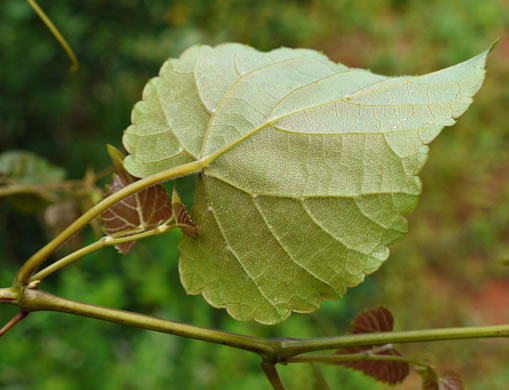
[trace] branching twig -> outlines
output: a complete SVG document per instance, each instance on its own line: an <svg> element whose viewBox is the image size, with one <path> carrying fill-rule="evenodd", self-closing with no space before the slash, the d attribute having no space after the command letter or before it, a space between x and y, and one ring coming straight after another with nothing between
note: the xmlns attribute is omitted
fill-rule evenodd
<svg viewBox="0 0 509 390"><path fill-rule="evenodd" d="M80 249L51 264L30 278L30 282L39 281L50 275L50 274L75 261L88 254L108 246L111 246L123 243L139 240L147 237L159 235L166 233L168 231L177 227L177 225L164 224L150 230L140 233L122 237L117 237L107 236L103 237L94 243Z"/></svg>
<svg viewBox="0 0 509 390"><path fill-rule="evenodd" d="M56 237L25 262L16 275L15 285L20 286L26 286L32 274L41 263L69 238L79 231L88 223L109 207L130 195L150 186L166 180L173 179L185 175L198 172L205 166L206 162L202 161L196 161L191 163L186 164L158 173L137 181L123 188L100 202L90 209L69 226Z"/></svg>
<svg viewBox="0 0 509 390"><path fill-rule="evenodd" d="M264 358L276 356L276 350L279 342L212 329L205 328L157 318L146 315L77 302L52 295L36 289L24 288L24 293L18 304L23 311L50 311L68 313L136 327L215 343L224 345L257 353ZM3 292L0 288L0 298Z"/></svg>

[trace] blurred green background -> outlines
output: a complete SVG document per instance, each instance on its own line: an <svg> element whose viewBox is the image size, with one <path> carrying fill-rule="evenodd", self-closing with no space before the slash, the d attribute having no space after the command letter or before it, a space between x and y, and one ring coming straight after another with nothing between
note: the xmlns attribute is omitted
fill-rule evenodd
<svg viewBox="0 0 509 390"><path fill-rule="evenodd" d="M86 257L81 264L71 266L44 281L44 289L68 298L145 313L184 322L262 337L313 337L341 334L358 311L382 303L395 314L397 329L482 325L509 322L509 270L496 262L509 256L509 1L414 0L322 1L144 0L88 1L40 0L40 4L68 40L80 60L81 70L71 74L65 53L24 0L3 0L0 4L0 150L28 149L67 169L69 179L82 178L88 166L98 170L110 165L105 143L121 146L122 131L128 126L132 108L148 79L156 75L161 64L194 43L242 42L264 51L284 45L322 50L334 61L390 75L425 73L457 63L486 49L496 38L501 41L489 58L487 80L470 109L432 144L429 161L422 172L424 192L418 207L409 220L409 237L395 246L386 265L339 301L326 301L318 312L306 315L293 314L285 323L272 327L233 321L224 310L211 309L201 297L187 296L180 283L178 272L177 232L144 240L123 258L111 247ZM0 388L12 390L125 389L270 389L255 355L223 347L62 314L35 313L0 340ZM460 371L469 389L509 389L509 341L487 340L405 345L401 349L412 356L431 359L439 367ZM9 286L17 268L49 239L41 217L21 214L4 199L0 199L0 287ZM383 385L341 367L323 367L332 389L385 389ZM288 389L312 389L311 368L297 365L279 368ZM193 177L179 184L185 200L192 203ZM13 307L0 307L0 323L4 323L16 312ZM413 374L400 389L419 389L419 378ZM92 232L86 232L87 241L93 240Z"/></svg>

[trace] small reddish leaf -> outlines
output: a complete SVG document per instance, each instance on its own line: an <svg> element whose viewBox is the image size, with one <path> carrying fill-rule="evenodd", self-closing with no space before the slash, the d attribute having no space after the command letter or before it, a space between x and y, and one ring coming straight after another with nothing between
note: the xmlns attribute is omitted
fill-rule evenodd
<svg viewBox="0 0 509 390"><path fill-rule="evenodd" d="M381 306L374 309L367 310L359 314L352 323L352 329L350 333L355 334L385 332L389 332L393 330L394 319L391 313L387 308ZM372 348L370 345L368 348Z"/></svg>
<svg viewBox="0 0 509 390"><path fill-rule="evenodd" d="M422 390L462 390L464 389L462 381L460 376L456 372L449 370L444 372L440 377L436 378L434 374L428 370L420 373L423 379L422 386Z"/></svg>
<svg viewBox="0 0 509 390"><path fill-rule="evenodd" d="M101 214L101 220L106 234L111 235L115 234L123 237L149 230L157 226L163 221L168 220L172 215L172 210L170 198L163 186L161 184L152 186L127 197L110 207ZM108 151L111 157L117 173L114 178L106 196L108 196L120 190L138 179L131 175L124 169L123 164L124 155L118 150L108 144ZM128 252L135 243L135 241L115 245L119 252L124 254Z"/></svg>
<svg viewBox="0 0 509 390"><path fill-rule="evenodd" d="M172 203L173 215L177 226L179 226L183 233L189 236L194 239L198 238L199 234L198 228L189 215L185 206L181 201L180 197L177 191L175 186L173 191L172 198Z"/></svg>
<svg viewBox="0 0 509 390"><path fill-rule="evenodd" d="M340 365L357 370L379 381L389 384L396 384L401 382L408 376L410 369L409 364L404 362L368 360L357 360L338 363ZM384 332L389 332L393 330L394 319L390 311L382 306L359 314L352 324L352 329L350 333L354 334ZM391 344L379 346L368 346L343 348L336 351L337 354L353 354L370 352L375 355L381 355L402 356Z"/></svg>
<svg viewBox="0 0 509 390"><path fill-rule="evenodd" d="M400 383L408 376L410 368L409 364L404 362L367 360L359 360L357 361L341 362L340 365L359 371L377 380L385 383L394 385ZM340 354L349 354L362 352L366 351L359 348L345 348L337 352ZM393 348L392 348L385 351L377 352L376 355L385 355L402 356L399 352Z"/></svg>

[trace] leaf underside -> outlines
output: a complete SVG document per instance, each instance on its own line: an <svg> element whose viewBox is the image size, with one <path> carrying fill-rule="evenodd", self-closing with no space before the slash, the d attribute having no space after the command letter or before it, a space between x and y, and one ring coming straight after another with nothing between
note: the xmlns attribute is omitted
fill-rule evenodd
<svg viewBox="0 0 509 390"><path fill-rule="evenodd" d="M212 306L225 308L237 320L253 319L268 324L280 323L293 312L311 312L317 310L323 298L341 298L348 288L360 284L366 274L376 271L389 255L388 247L408 232L406 217L415 206L421 190L421 183L417 175L426 160L429 142L466 110L483 81L487 51L461 64L423 76L387 77L333 63L320 53L311 50L283 48L264 53L240 44L227 44L216 47L195 46L163 65L159 76L151 80L145 88L142 101L136 104L132 114L132 124L125 132L123 142L130 154L125 161L125 167L133 176L142 177L200 159L206 167L199 173L192 218L201 231L198 239L181 238L180 278L188 293L202 294Z"/></svg>

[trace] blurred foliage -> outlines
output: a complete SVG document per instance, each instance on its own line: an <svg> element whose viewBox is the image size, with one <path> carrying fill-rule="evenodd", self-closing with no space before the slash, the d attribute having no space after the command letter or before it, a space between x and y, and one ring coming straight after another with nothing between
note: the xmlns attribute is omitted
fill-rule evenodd
<svg viewBox="0 0 509 390"><path fill-rule="evenodd" d="M44 188L44 185L61 182L64 178L66 173L65 169L50 164L46 159L42 158L31 152L17 151L8 151L0 154L0 194L3 196L8 196L8 200L21 212L29 214L37 214L45 210L45 208L58 199L58 195L50 188Z"/></svg>
<svg viewBox="0 0 509 390"><path fill-rule="evenodd" d="M71 74L67 56L24 0L0 1L0 140L1 150L29 150L66 169L70 178L82 178L88 166L98 171L109 165L105 143L121 146L121 131L129 125L130 111L148 78L155 76L163 61L195 43L243 42L264 51L281 45L321 49L333 60L391 75L424 73L459 62L485 49L495 38L501 41L489 59L487 80L472 106L453 129L448 129L432 144L430 158L421 175L425 184L420 204L410 219L410 235L393 249L386 266L340 301L325 302L321 310L311 315L293 315L285 323L272 327L232 321L225 312L209 307L201 297L186 296L178 278L177 232L145 240L123 258L110 247L85 258L81 265L71 266L44 282L43 288L68 298L145 313L184 322L265 337L315 337L343 333L355 313L378 302L390 307L396 318L396 329L476 325L509 322L506 303L509 299L509 271L496 261L509 256L509 134L507 120L509 97L509 1L505 0L376 0L370 1L322 0L280 1L133 0L72 2L61 0L39 2L76 52L82 68ZM269 389L256 356L228 348L61 314L35 313L0 340L0 387L4 389L56 390L77 389ZM430 359L462 374L469 389L506 389L509 382L507 343L494 341L460 341L445 343L401 346L405 353ZM0 199L1 287L11 284L16 269L49 238L35 217L20 214L4 199ZM326 366L321 369L333 389L381 389L385 387L345 368ZM289 389L310 389L312 382L312 367L292 365L279 369ZM194 186L192 177L185 177L178 186L183 199L190 207ZM1 306L0 322L6 322L15 312L14 308ZM412 375L401 389L418 389L419 378ZM94 235L86 232L88 242Z"/></svg>

